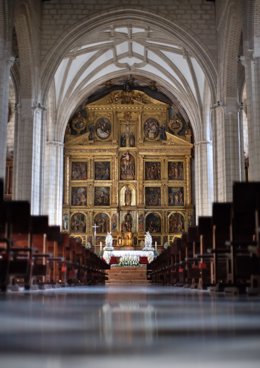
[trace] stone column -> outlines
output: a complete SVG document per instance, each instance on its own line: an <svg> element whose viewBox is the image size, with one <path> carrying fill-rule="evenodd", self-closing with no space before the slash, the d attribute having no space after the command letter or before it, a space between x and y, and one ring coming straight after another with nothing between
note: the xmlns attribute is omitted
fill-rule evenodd
<svg viewBox="0 0 260 368"><path fill-rule="evenodd" d="M221 202L224 201L232 201L233 183L241 180L241 167L242 163L241 159L240 140L240 131L238 115L239 113L239 107L234 97L228 101L226 106L224 106L220 103L216 108L216 115L215 136L216 148L215 152L216 156L214 160L217 166L216 172L217 178L216 199Z"/></svg>
<svg viewBox="0 0 260 368"><path fill-rule="evenodd" d="M247 91L248 97L247 99L249 103L248 108L248 125L249 133L248 137L249 141L249 180L254 181L260 181L260 56L258 56L247 60L246 72L246 76L251 75L247 80ZM251 95L251 103L249 102Z"/></svg>
<svg viewBox="0 0 260 368"><path fill-rule="evenodd" d="M212 151L212 142L208 140L197 142L195 144L195 197L196 213L196 217L203 216L211 215L213 198L214 198L213 179L213 174Z"/></svg>
<svg viewBox="0 0 260 368"><path fill-rule="evenodd" d="M9 83L10 69L16 59L12 57L8 59L8 53L5 47L3 40L0 40L0 56L0 178L5 178L6 162L6 152L7 134L8 112Z"/></svg>
<svg viewBox="0 0 260 368"><path fill-rule="evenodd" d="M62 209L63 187L63 151L64 147L63 142L55 141L48 141L45 146L45 169L44 182L43 209L43 213L48 214L49 216L49 223L56 225L62 225Z"/></svg>
<svg viewBox="0 0 260 368"><path fill-rule="evenodd" d="M17 112L16 130L15 134L14 165L15 172L14 179L14 198L16 199L29 200L31 204L31 214L39 214L41 210L41 198L42 166L42 114L44 109L40 103L36 103L32 106L30 97L21 99L19 108Z"/></svg>

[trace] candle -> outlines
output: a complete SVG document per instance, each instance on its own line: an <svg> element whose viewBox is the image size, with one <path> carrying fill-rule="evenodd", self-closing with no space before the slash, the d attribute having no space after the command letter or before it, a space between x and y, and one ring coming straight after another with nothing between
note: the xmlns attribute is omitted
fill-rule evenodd
<svg viewBox="0 0 260 368"><path fill-rule="evenodd" d="M100 240L100 253L102 250L102 242Z"/></svg>
<svg viewBox="0 0 260 368"><path fill-rule="evenodd" d="M155 241L155 250L157 250L157 241Z"/></svg>

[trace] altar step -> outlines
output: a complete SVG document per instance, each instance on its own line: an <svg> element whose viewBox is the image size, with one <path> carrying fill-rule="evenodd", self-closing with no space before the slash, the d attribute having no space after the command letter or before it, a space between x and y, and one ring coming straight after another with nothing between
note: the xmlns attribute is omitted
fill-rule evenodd
<svg viewBox="0 0 260 368"><path fill-rule="evenodd" d="M106 285L127 285L125 284L134 285L149 285L151 281L147 280L146 265L141 265L143 266L135 267L125 266L123 267L113 266L108 270L106 271L108 279L107 278Z"/></svg>

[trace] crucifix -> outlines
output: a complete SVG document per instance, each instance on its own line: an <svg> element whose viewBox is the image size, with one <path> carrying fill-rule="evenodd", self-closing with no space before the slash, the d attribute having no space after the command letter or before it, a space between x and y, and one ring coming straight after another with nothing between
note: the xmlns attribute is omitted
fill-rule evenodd
<svg viewBox="0 0 260 368"><path fill-rule="evenodd" d="M132 112L126 111L128 112L125 112L124 116L126 121L125 128L126 142L126 146L129 147L129 143L130 131L131 113Z"/></svg>
<svg viewBox="0 0 260 368"><path fill-rule="evenodd" d="M92 227L94 230L93 236L94 234L93 238L93 242L95 248L96 242L96 237L97 229L99 226L95 224L97 223L94 223L94 225Z"/></svg>

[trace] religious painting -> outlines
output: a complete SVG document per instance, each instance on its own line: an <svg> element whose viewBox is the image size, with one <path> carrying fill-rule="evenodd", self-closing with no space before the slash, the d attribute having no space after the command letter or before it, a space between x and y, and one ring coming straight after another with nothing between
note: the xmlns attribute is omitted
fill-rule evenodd
<svg viewBox="0 0 260 368"><path fill-rule="evenodd" d="M95 180L110 180L110 162L95 162L94 166L94 170Z"/></svg>
<svg viewBox="0 0 260 368"><path fill-rule="evenodd" d="M77 112L72 119L69 125L68 126L70 131L67 131L67 135L69 133L73 135L79 135L83 134L87 132L87 126L86 113L83 109L82 111Z"/></svg>
<svg viewBox="0 0 260 368"><path fill-rule="evenodd" d="M184 231L184 217L182 214L178 213L174 213L170 215L169 220L169 233L180 233Z"/></svg>
<svg viewBox="0 0 260 368"><path fill-rule="evenodd" d="M122 156L120 160L120 179L123 180L134 180L135 178L135 160L133 156L127 151Z"/></svg>
<svg viewBox="0 0 260 368"><path fill-rule="evenodd" d="M87 188L85 187L72 187L71 190L71 205L74 206L86 206L87 204Z"/></svg>
<svg viewBox="0 0 260 368"><path fill-rule="evenodd" d="M144 134L145 138L149 139L150 140L154 140L159 137L160 127L159 122L154 118L150 118L146 120L144 124Z"/></svg>
<svg viewBox="0 0 260 368"><path fill-rule="evenodd" d="M72 162L71 167L71 180L86 180L87 178L87 163L85 162Z"/></svg>
<svg viewBox="0 0 260 368"><path fill-rule="evenodd" d="M108 187L95 187L94 192L94 205L99 206L106 206L110 205L110 188Z"/></svg>
<svg viewBox="0 0 260 368"><path fill-rule="evenodd" d="M183 122L181 116L176 115L175 117L169 120L168 127L170 132L176 135L180 133L180 132L183 128L184 123Z"/></svg>
<svg viewBox="0 0 260 368"><path fill-rule="evenodd" d="M133 218L130 212L129 211L125 214L123 222L121 224L121 232L132 232L133 228L132 230L133 224Z"/></svg>
<svg viewBox="0 0 260 368"><path fill-rule="evenodd" d="M103 139L108 139L111 133L111 123L108 118L103 117L98 119L95 125L95 129L97 137L103 140Z"/></svg>
<svg viewBox="0 0 260 368"><path fill-rule="evenodd" d="M184 206L184 191L183 187L169 187L168 190L168 205L171 206Z"/></svg>
<svg viewBox="0 0 260 368"><path fill-rule="evenodd" d="M82 213L76 213L72 215L71 220L71 232L82 233L84 233L86 230L86 218L84 214Z"/></svg>
<svg viewBox="0 0 260 368"><path fill-rule="evenodd" d="M160 233L161 231L161 218L158 214L154 213L150 213L152 214L147 215L145 222L145 231L149 231L151 233Z"/></svg>
<svg viewBox="0 0 260 368"><path fill-rule="evenodd" d="M159 162L145 162L145 180L160 180L161 178L161 163Z"/></svg>
<svg viewBox="0 0 260 368"><path fill-rule="evenodd" d="M184 178L184 173L183 162L181 161L171 161L173 162L168 162L168 179L171 180L183 180Z"/></svg>
<svg viewBox="0 0 260 368"><path fill-rule="evenodd" d="M144 215L142 214L140 214L138 218L138 231L140 232L144 232Z"/></svg>
<svg viewBox="0 0 260 368"><path fill-rule="evenodd" d="M103 213L100 213L96 215L94 219L94 223L96 224L97 228L97 233L105 233L105 234L110 231L110 229L109 216L107 214Z"/></svg>
<svg viewBox="0 0 260 368"><path fill-rule="evenodd" d="M161 204L161 188L159 187L146 187L145 190L145 204L148 206L160 206Z"/></svg>
<svg viewBox="0 0 260 368"><path fill-rule="evenodd" d="M111 230L112 232L117 230L117 215L115 212L112 216L111 223Z"/></svg>

